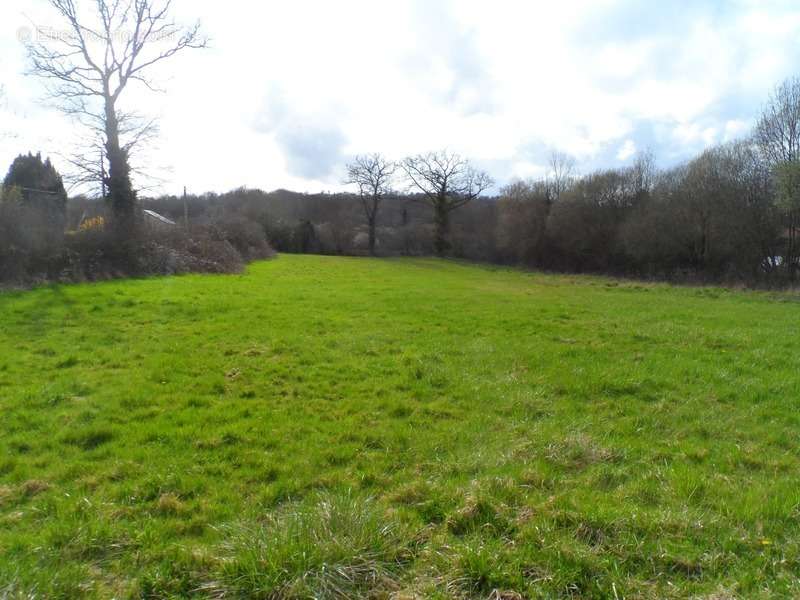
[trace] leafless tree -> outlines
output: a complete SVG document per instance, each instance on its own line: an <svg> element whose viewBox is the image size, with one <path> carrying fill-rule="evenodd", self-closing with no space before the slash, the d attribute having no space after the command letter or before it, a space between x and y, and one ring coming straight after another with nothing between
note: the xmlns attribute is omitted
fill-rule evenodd
<svg viewBox="0 0 800 600"><path fill-rule="evenodd" d="M726 174L733 186L736 200L741 207L741 217L737 220L734 235L737 240L737 256L758 255L761 259L756 268L756 274L760 270L769 273L777 270L779 266L777 258L781 254L780 225L782 217L781 211L786 208L775 202L775 182L768 163L751 136L722 146L721 153L724 158ZM796 240L789 239L788 253L796 257Z"/></svg>
<svg viewBox="0 0 800 600"><path fill-rule="evenodd" d="M133 189L129 156L132 148L153 133L153 123L121 110L120 99L126 90L137 84L151 90L156 89L149 75L153 67L187 49L205 47L208 41L200 35L199 24L186 29L178 25L169 17L172 0L96 0L79 4L74 0L46 0L66 24L69 34L54 35L49 29L38 29L35 41L28 44L28 53L32 64L31 72L49 82L49 94L60 109L101 134L108 169L104 181L113 212L115 228L122 238L136 230L136 195ZM95 159L85 163L78 157L79 164L90 165L99 164Z"/></svg>
<svg viewBox="0 0 800 600"><path fill-rule="evenodd" d="M774 164L792 161L800 159L800 78L796 77L785 81L776 87L766 105L755 131L755 138L761 150L769 161Z"/></svg>
<svg viewBox="0 0 800 600"><path fill-rule="evenodd" d="M557 201L561 196L571 185L574 182L576 174L576 161L572 156L558 151L552 151L549 161L549 172L547 178L551 191L551 201Z"/></svg>
<svg viewBox="0 0 800 600"><path fill-rule="evenodd" d="M494 182L488 174L472 167L468 161L457 154L446 151L440 151L406 158L401 165L412 186L421 193L425 201L433 207L435 215L435 246L437 253L441 256L445 254L449 248L448 234L449 230L449 216L451 212L471 202L492 186Z"/></svg>
<svg viewBox="0 0 800 600"><path fill-rule="evenodd" d="M638 153L632 166L629 171L633 185L636 191L637 199L640 200L651 192L655 184L657 170L654 152L648 149Z"/></svg>
<svg viewBox="0 0 800 600"><path fill-rule="evenodd" d="M531 180L527 181L517 180L501 189L497 205L497 231L496 236L499 253L503 261L518 264L537 265L541 258L545 244L547 221L551 207L549 188L546 182Z"/></svg>
<svg viewBox="0 0 800 600"><path fill-rule="evenodd" d="M109 167L107 158L104 127L86 123L85 134L78 138L73 149L58 156L71 167L64 177L65 182L73 189L79 189L104 199L108 199L107 183ZM137 176L136 187L138 192L154 188L163 181L155 174L153 166L145 161L146 152L136 152L155 142L159 132L157 120L146 118L137 114L118 111L117 117L123 152L127 155L130 174Z"/></svg>
<svg viewBox="0 0 800 600"><path fill-rule="evenodd" d="M797 171L800 158L800 77L794 77L785 81L776 87L768 101L755 130L755 139L760 149L776 176L780 189L786 186L786 175ZM779 202L778 207L783 217L785 230L784 234L785 244L783 260L791 279L795 279L798 268L800 249L800 206L793 202Z"/></svg>
<svg viewBox="0 0 800 600"><path fill-rule="evenodd" d="M381 202L385 195L391 191L392 179L396 171L396 165L378 153L368 155L357 156L353 162L348 165L346 184L357 186L369 229L369 249L370 255L374 256L376 247L376 225Z"/></svg>

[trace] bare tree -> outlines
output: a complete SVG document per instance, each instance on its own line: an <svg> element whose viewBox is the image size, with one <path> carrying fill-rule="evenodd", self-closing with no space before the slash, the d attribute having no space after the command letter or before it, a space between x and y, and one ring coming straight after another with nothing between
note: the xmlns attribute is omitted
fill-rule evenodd
<svg viewBox="0 0 800 600"><path fill-rule="evenodd" d="M521 263L533 266L539 263L542 257L546 238L547 221L551 208L549 189L545 181L525 180L517 180L501 189L497 205L497 245L503 261L517 264Z"/></svg>
<svg viewBox="0 0 800 600"><path fill-rule="evenodd" d="M575 179L576 173L576 161L572 156L558 151L552 151L549 162L549 171L547 179L551 192L551 201L555 201L559 199L564 192L571 186Z"/></svg>
<svg viewBox="0 0 800 600"><path fill-rule="evenodd" d="M781 242L781 227L782 211L789 207L781 205L780 198L775 202L776 183L763 154L751 138L745 138L727 144L721 148L727 178L731 181L734 192L735 203L740 206L740 217L735 222L735 230L734 235L737 241L737 257L757 256L761 260L753 261L755 277L762 271L769 273L777 270L779 266L777 258L780 254ZM796 255L796 240L788 240L790 255Z"/></svg>
<svg viewBox="0 0 800 600"><path fill-rule="evenodd" d="M649 149L637 153L634 163L629 170L630 175L632 179L632 184L636 192L638 202L646 196L651 193L655 184L657 173L655 154Z"/></svg>
<svg viewBox="0 0 800 600"><path fill-rule="evenodd" d="M391 191L392 178L396 170L396 165L378 153L357 157L348 166L346 184L357 186L369 229L369 249L370 255L375 256L376 240L376 230L377 220L380 204L385 195Z"/></svg>
<svg viewBox="0 0 800 600"><path fill-rule="evenodd" d="M100 123L94 124L86 123L86 134L79 137L73 149L59 156L72 170L63 177L71 188L77 188L103 199L108 199L107 183L109 167L107 158L105 128ZM128 160L129 172L137 177L136 186L139 192L150 189L163 182L154 174L152 165L148 165L144 160L145 153L136 151L155 141L159 134L158 124L155 119L146 119L138 114L118 111L118 122L122 149Z"/></svg>
<svg viewBox="0 0 800 600"><path fill-rule="evenodd" d="M156 89L148 75L153 67L186 49L206 47L207 41L200 34L198 25L188 28L179 27L169 16L172 0L95 0L77 7L75 0L46 0L65 22L70 35L54 35L44 28L37 31L37 40L27 45L33 74L48 80L50 96L60 109L96 131L100 131L108 168L104 181L113 212L115 228L120 236L126 237L136 229L136 194L132 186L129 156L132 147L153 132L153 123L120 110L120 100L126 89L137 84L151 90ZM94 159L87 164L98 164Z"/></svg>
<svg viewBox="0 0 800 600"><path fill-rule="evenodd" d="M785 243L783 262L791 279L795 279L798 268L800 249L800 202L787 200L796 196L793 174L798 172L800 159L800 76L786 80L775 88L756 127L754 137L760 149L776 177L779 195L777 206L783 216L785 231Z"/></svg>
<svg viewBox="0 0 800 600"><path fill-rule="evenodd" d="M412 186L422 193L424 200L434 208L435 218L435 247L438 254L443 257L449 248L448 234L450 213L474 200L493 185L493 181L487 173L474 169L467 160L457 154L446 151L441 151L409 157L402 162L402 167Z"/></svg>
<svg viewBox="0 0 800 600"><path fill-rule="evenodd" d="M792 161L800 159L800 78L796 77L785 81L776 87L766 105L755 131L755 139L767 159L774 164Z"/></svg>
<svg viewBox="0 0 800 600"><path fill-rule="evenodd" d="M775 170L778 195L778 206L784 216L784 221L786 228L783 261L791 280L795 282L800 260L798 257L800 241L800 162L796 161L786 161L776 166Z"/></svg>

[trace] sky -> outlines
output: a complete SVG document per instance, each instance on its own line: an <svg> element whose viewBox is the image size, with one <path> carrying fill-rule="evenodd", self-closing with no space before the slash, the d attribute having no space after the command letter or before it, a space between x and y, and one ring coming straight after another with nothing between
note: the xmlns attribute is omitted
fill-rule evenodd
<svg viewBox="0 0 800 600"><path fill-rule="evenodd" d="M188 25L199 20L211 47L177 56L154 74L164 94L133 87L123 102L160 119L161 135L147 151L146 162L159 178L158 193L225 191L242 186L269 190L285 188L303 192L340 191L347 161L357 154L379 151L391 158L442 149L458 152L492 175L498 187L515 179L544 176L549 155L555 150L575 156L580 172L628 165L640 151L650 150L662 166L677 164L709 147L748 134L775 84L800 72L800 3L795 0L492 0L295 0L288 2L273 0L173 0L175 19ZM46 0L1 0L0 17L0 173L21 152L40 151L66 172L65 159L82 137L78 126L45 102L42 83L26 73L28 65L22 40L34 34L37 27L64 29Z"/></svg>

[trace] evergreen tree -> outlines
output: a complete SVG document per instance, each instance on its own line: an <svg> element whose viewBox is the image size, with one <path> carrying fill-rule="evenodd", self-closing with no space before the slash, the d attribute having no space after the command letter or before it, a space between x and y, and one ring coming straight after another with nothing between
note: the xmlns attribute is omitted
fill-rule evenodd
<svg viewBox="0 0 800 600"><path fill-rule="evenodd" d="M54 215L63 216L65 212L67 196L62 177L51 163L49 158L43 161L40 153L35 154L29 153L25 155L19 155L13 162L3 182L3 188L17 188L20 192L23 203L31 207L43 210Z"/></svg>

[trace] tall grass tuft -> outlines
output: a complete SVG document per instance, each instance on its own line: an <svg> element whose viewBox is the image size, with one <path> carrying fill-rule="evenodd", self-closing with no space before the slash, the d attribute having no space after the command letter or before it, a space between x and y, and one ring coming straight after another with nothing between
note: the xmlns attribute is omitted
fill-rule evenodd
<svg viewBox="0 0 800 600"><path fill-rule="evenodd" d="M220 597L242 597L275 600L308 598L323 599L349 599L373 597L386 594L397 587L398 580L403 570L413 558L413 537L400 523L388 518L373 501L348 494L321 494L304 503L266 518L260 525L241 525L229 529L225 550L228 557L223 562L219 580L207 585L205 591Z"/></svg>

